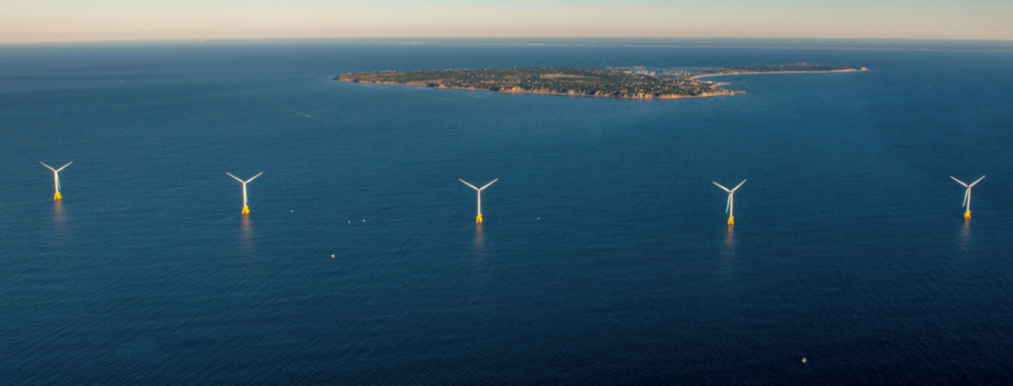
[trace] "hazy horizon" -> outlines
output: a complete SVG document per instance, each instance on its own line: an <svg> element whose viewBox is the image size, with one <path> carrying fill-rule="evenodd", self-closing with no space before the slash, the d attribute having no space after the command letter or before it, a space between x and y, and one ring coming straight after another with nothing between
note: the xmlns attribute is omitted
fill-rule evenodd
<svg viewBox="0 0 1013 386"><path fill-rule="evenodd" d="M847 4L785 0L765 1L734 0L716 4L638 0L617 3L598 0L582 2L558 1L546 4L526 0L510 2L495 0L473 2L446 0L434 3L414 0L390 0L377 3L336 2L330 4L317 0L235 2L222 0L185 0L168 4L140 4L118 0L106 0L85 5L67 0L46 0L30 3L0 4L0 43L64 42L146 40L337 38L458 38L467 37L500 38L558 37L724 38L940 39L955 40L1013 40L1013 23L1007 23L1013 4L996 0L956 1L860 1Z"/></svg>

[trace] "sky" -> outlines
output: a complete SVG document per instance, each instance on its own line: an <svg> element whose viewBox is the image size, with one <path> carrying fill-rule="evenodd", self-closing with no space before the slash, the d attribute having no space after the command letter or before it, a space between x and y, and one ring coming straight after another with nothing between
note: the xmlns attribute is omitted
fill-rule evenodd
<svg viewBox="0 0 1013 386"><path fill-rule="evenodd" d="M382 37L780 37L841 38L964 39L1013 40L1013 0L853 0L849 1L801 0L620 0L382 0L360 1L336 0L182 0L168 1L104 0L0 0L0 43L131 40Z"/></svg>

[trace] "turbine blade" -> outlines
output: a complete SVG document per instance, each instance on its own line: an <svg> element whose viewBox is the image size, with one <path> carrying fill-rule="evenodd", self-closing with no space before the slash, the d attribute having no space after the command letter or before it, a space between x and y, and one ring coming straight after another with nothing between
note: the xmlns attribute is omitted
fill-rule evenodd
<svg viewBox="0 0 1013 386"><path fill-rule="evenodd" d="M226 174L233 178L241 183L245 183L244 181L235 176L230 174L231 173L226 172Z"/></svg>
<svg viewBox="0 0 1013 386"><path fill-rule="evenodd" d="M40 165L41 164L47 168L55 172L57 171L57 170L44 163L40 161Z"/></svg>
<svg viewBox="0 0 1013 386"><path fill-rule="evenodd" d="M497 181L498 181L498 178L496 179L482 187L483 188L479 188L479 190L482 190L486 188L491 185Z"/></svg>
<svg viewBox="0 0 1013 386"><path fill-rule="evenodd" d="M72 161L67 164L63 166L56 170L58 172L62 170L74 162Z"/></svg>
<svg viewBox="0 0 1013 386"><path fill-rule="evenodd" d="M962 205L962 207L966 207L968 203L969 199L970 192L970 188L969 188L965 190L965 193Z"/></svg>
<svg viewBox="0 0 1013 386"><path fill-rule="evenodd" d="M982 176L982 177L972 183L967 186L972 187L986 177L984 176Z"/></svg>
<svg viewBox="0 0 1013 386"><path fill-rule="evenodd" d="M747 180L744 180L734 188L730 190L733 192L743 185L746 181Z"/></svg>
<svg viewBox="0 0 1013 386"><path fill-rule="evenodd" d="M714 184L722 189L727 192L731 192L732 191L716 182L713 182Z"/></svg>
<svg viewBox="0 0 1013 386"><path fill-rule="evenodd" d="M726 205L726 213L728 213L732 204L733 196L732 194L729 194Z"/></svg>
<svg viewBox="0 0 1013 386"><path fill-rule="evenodd" d="M262 172L258 174L243 183L248 183L255 179L256 178L263 174L263 172Z"/></svg>
<svg viewBox="0 0 1013 386"><path fill-rule="evenodd" d="M474 186L469 183L468 183L462 179L459 179L461 182L478 191L480 190L480 189Z"/></svg>
<svg viewBox="0 0 1013 386"><path fill-rule="evenodd" d="M966 187L968 187L968 185L958 179L954 178L956 177L951 176L952 179L956 181L962 185Z"/></svg>

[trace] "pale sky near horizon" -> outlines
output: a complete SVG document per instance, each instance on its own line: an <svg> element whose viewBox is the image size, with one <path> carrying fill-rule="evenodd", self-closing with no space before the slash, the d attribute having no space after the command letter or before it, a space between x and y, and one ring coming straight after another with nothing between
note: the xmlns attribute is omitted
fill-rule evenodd
<svg viewBox="0 0 1013 386"><path fill-rule="evenodd" d="M862 0L845 1L764 0L690 1L674 0L548 0L544 1L524 0L376 0L372 1L320 0L180 0L169 2L144 2L121 0L0 0L0 43L122 40L371 37L772 37L970 39L1013 40L1013 0Z"/></svg>

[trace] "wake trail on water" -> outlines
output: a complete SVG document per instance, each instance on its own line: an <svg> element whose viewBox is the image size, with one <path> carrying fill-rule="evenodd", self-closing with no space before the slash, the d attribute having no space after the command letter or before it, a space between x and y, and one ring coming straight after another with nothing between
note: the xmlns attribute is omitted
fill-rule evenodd
<svg viewBox="0 0 1013 386"><path fill-rule="evenodd" d="M276 104L274 104L275 106L292 112L303 116L307 118L310 118L311 116L302 112L286 107Z"/></svg>

